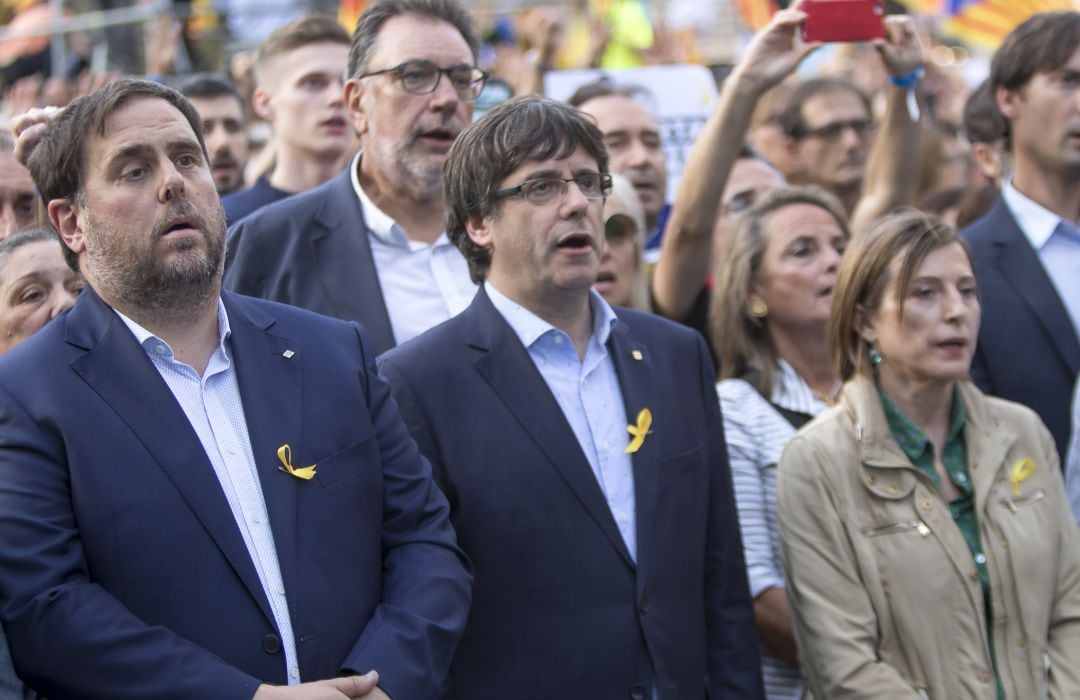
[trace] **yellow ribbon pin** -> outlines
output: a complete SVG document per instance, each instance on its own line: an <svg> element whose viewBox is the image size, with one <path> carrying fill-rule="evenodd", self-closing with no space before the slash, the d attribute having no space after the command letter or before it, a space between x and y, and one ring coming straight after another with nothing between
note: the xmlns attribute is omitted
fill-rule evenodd
<svg viewBox="0 0 1080 700"><path fill-rule="evenodd" d="M307 467L295 468L291 462L291 448L287 443L277 449L277 455L282 465L282 470L298 478L305 480L309 480L315 476L316 470L316 465L312 465Z"/></svg>
<svg viewBox="0 0 1080 700"><path fill-rule="evenodd" d="M651 427L652 417L650 410L644 407L637 415L636 425L628 425L627 429L632 438L624 452L629 454L636 453L642 445Z"/></svg>
<svg viewBox="0 0 1080 700"><path fill-rule="evenodd" d="M1035 473L1036 467L1034 460L1026 458L1019 461L1012 467L1010 479L1012 490L1014 496L1020 496L1020 491L1019 486L1020 482L1025 480L1030 477Z"/></svg>

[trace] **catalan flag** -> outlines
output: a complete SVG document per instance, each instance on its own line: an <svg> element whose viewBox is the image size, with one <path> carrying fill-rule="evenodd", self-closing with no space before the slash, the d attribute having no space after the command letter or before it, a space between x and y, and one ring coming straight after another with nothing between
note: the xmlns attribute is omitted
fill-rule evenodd
<svg viewBox="0 0 1080 700"><path fill-rule="evenodd" d="M367 0L341 0L339 4L338 18L338 22L351 34L354 30L360 16L366 8Z"/></svg>
<svg viewBox="0 0 1080 700"><path fill-rule="evenodd" d="M947 0L947 18L943 27L947 33L972 45L994 50L1011 30L1036 13L1057 10L1077 10L1074 0Z"/></svg>

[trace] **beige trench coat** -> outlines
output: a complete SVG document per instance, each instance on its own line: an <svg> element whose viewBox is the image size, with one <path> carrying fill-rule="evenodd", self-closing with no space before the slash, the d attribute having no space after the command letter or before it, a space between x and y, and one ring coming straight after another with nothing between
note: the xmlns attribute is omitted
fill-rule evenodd
<svg viewBox="0 0 1080 700"><path fill-rule="evenodd" d="M891 436L874 382L862 377L846 384L839 404L817 418L788 443L779 466L777 510L787 588L802 666L816 698L927 698L943 700L996 697L980 583L969 548L937 489L910 462ZM982 395L973 385L965 383L959 387L967 418L964 437L991 586L994 646L1000 677L1009 699L1080 699L1080 530L1069 512L1053 440L1036 415L1025 407ZM1033 459L1035 471L1014 486L1009 479L1016 464Z"/></svg>

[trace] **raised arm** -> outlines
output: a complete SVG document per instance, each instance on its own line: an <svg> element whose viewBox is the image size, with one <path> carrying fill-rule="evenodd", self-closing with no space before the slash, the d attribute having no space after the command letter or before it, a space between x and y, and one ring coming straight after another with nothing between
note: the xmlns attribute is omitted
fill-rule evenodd
<svg viewBox="0 0 1080 700"><path fill-rule="evenodd" d="M921 132L917 112L913 114L909 101L914 85L901 87L891 83L887 90L886 107L881 129L875 140L868 158L864 191L852 215L852 229L857 230L898 207L911 204L920 166L918 157ZM873 42L892 80L903 82L917 81L923 65L923 51L911 17L895 15L886 18L887 38Z"/></svg>
<svg viewBox="0 0 1080 700"><path fill-rule="evenodd" d="M796 36L806 14L796 8L777 12L768 25L754 38L743 57L723 84L717 104L698 136L689 154L662 243L660 260L654 272L652 290L657 312L674 320L683 320L703 287L710 269L713 233L719 209L719 202L732 168L743 145L756 104L764 93L790 75L817 44L802 44Z"/></svg>

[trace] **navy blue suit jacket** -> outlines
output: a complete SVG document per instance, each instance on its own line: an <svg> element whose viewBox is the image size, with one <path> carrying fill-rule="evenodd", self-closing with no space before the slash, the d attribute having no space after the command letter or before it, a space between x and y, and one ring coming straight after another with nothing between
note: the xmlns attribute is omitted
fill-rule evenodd
<svg viewBox="0 0 1080 700"><path fill-rule="evenodd" d="M379 354L396 345L378 278L361 205L352 184L349 168L339 175L315 189L263 207L230 227L224 287L238 293L293 305L336 318L358 322L368 331L375 354Z"/></svg>
<svg viewBox="0 0 1080 700"><path fill-rule="evenodd" d="M590 700L649 698L654 684L663 699L750 699L763 697L756 637L710 355L699 334L660 318L621 309L609 345L631 422L644 407L653 413L652 432L632 458L636 492L637 562L631 558L598 483L560 407L520 341L481 289L468 310L378 359L408 425L447 496L459 542L474 565L474 604L451 670L451 685L462 700L525 700L557 697Z"/></svg>
<svg viewBox="0 0 1080 700"><path fill-rule="evenodd" d="M971 372L973 380L984 392L1024 404L1036 411L1053 435L1060 458L1066 454L1071 426L1071 395L1080 367L1080 343L1067 311L1035 251L1000 195L990 212L961 233L971 247L977 280L981 291L982 320Z"/></svg>
<svg viewBox="0 0 1080 700"><path fill-rule="evenodd" d="M0 361L0 612L20 678L47 696L58 698L250 698L260 682L286 683L285 661L269 604L212 466L178 403L131 333L115 313L88 288L74 307ZM387 385L377 376L367 340L359 327L288 307L224 293L231 329L230 347L288 601L303 681L377 669L383 686L394 698L423 698L437 695L467 613L470 594L469 574L449 524L447 505L399 416ZM316 464L317 476L306 482L282 471L276 451L288 442L295 466Z"/></svg>

